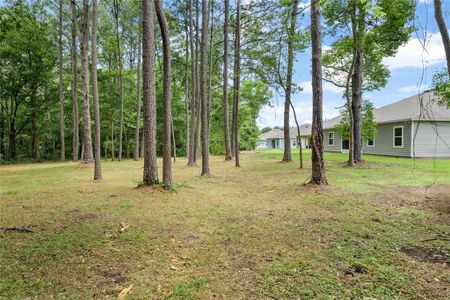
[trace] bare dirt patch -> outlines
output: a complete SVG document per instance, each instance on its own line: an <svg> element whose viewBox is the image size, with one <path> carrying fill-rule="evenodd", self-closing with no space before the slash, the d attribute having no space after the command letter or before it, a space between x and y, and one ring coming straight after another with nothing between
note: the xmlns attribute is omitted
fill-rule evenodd
<svg viewBox="0 0 450 300"><path fill-rule="evenodd" d="M419 246L402 246L399 250L405 254L409 256L417 259L422 262L435 263L444 264L450 267L450 253L448 253L443 249L436 247L428 247L430 248Z"/></svg>

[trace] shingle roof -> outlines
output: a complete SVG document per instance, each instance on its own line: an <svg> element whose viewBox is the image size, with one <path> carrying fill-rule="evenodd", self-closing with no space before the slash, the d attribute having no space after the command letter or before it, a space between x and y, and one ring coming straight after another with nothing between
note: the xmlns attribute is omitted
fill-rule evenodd
<svg viewBox="0 0 450 300"><path fill-rule="evenodd" d="M259 141L270 139L283 139L284 137L284 131L280 129L274 129L270 131L265 133L264 133L259 136ZM311 134L311 124L304 124L300 126L300 130L301 136L310 136ZM297 127L296 126L290 128L290 138L294 140L297 136Z"/></svg>
<svg viewBox="0 0 450 300"><path fill-rule="evenodd" d="M440 106L436 102L436 97L433 91L426 91L420 95L416 95L387 105L379 108L374 111L374 115L376 123L388 123L400 121L412 120L416 121L421 120L446 121L450 121L450 109ZM324 122L324 129L332 128L339 124L341 119L341 115Z"/></svg>

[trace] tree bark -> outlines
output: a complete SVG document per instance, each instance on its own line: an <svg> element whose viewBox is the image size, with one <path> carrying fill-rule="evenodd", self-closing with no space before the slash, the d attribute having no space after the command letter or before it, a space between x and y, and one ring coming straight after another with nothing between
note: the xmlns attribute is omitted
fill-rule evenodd
<svg viewBox="0 0 450 300"><path fill-rule="evenodd" d="M172 118L171 109L171 61L170 36L168 24L160 0L155 0L155 4L158 22L161 31L163 47L163 101L164 119L163 142L163 183L165 189L170 189L172 185L171 156L171 122Z"/></svg>
<svg viewBox="0 0 450 300"><path fill-rule="evenodd" d="M141 44L142 46L141 37L141 31L139 28L138 54L137 61L137 86L136 113L136 120L135 139L134 156L134 160L139 160L140 155L139 152L140 130L140 123L141 101L140 86L141 78L141 74L140 70L141 66Z"/></svg>
<svg viewBox="0 0 450 300"><path fill-rule="evenodd" d="M450 77L450 41L447 27L444 20L442 10L442 5L441 0L434 0L434 13L436 21L437 22L445 50L447 66L447 71Z"/></svg>
<svg viewBox="0 0 450 300"><path fill-rule="evenodd" d="M35 96L35 94L34 93L31 97L32 106L31 119L32 143L32 147L33 157L36 162L39 162L40 160L39 138L39 135L37 121L37 104Z"/></svg>
<svg viewBox="0 0 450 300"><path fill-rule="evenodd" d="M120 44L119 27L119 0L114 0L114 4L115 10L114 14L115 16L116 38L116 43L118 56L117 56L119 71L119 77L120 99L120 119L119 140L119 145L118 160L121 161L123 148L123 143L124 109L124 91L123 74L123 70L121 50Z"/></svg>
<svg viewBox="0 0 450 300"><path fill-rule="evenodd" d="M63 163L65 160L65 134L64 111L64 88L63 65L63 43L62 39L63 35L63 23L62 25L63 19L63 0L59 0L59 24L58 28L59 34L58 40L59 52L59 99L60 121L60 130L61 152L61 156L60 158Z"/></svg>
<svg viewBox="0 0 450 300"><path fill-rule="evenodd" d="M352 103L353 125L353 142L354 160L356 164L362 162L362 147L361 124L361 114L362 92L363 76L362 78L364 60L363 43L365 31L364 20L364 11L360 10L358 15L357 12L357 7L354 3L354 12L355 16L351 21L356 23L355 29L353 33L354 55L355 55L354 62L354 68L352 78Z"/></svg>
<svg viewBox="0 0 450 300"><path fill-rule="evenodd" d="M101 140L100 123L99 100L98 90L97 73L97 0L92 0L92 45L91 43L92 51L92 83L93 103L94 113L95 133L94 144L95 142L94 151L94 158L95 163L94 172L94 180L102 179L101 164Z"/></svg>
<svg viewBox="0 0 450 300"><path fill-rule="evenodd" d="M83 146L84 144L83 153L83 163L90 163L93 159L92 143L91 132L91 122L89 102L89 75L88 52L89 22L89 0L83 0L83 20L81 48L82 64L82 82L83 118Z"/></svg>
<svg viewBox="0 0 450 300"><path fill-rule="evenodd" d="M144 185L149 186L154 185L159 183L156 156L156 111L155 88L154 65L155 56L154 27L153 9L150 0L142 0L142 8L143 16L142 20L143 24L143 44L142 48L143 62L143 106L144 128L144 164L143 181Z"/></svg>
<svg viewBox="0 0 450 300"><path fill-rule="evenodd" d="M189 153L188 166L194 166L196 162L195 145L196 137L195 139L196 127L196 110L197 100L196 88L197 84L196 75L197 74L196 67L196 62L194 46L194 36L193 32L194 28L193 25L192 0L188 0L188 8L189 22L190 32L189 30L190 38L191 62L191 115L190 126L189 149L190 149Z"/></svg>
<svg viewBox="0 0 450 300"><path fill-rule="evenodd" d="M189 39L188 16L186 12L185 27L185 57L184 80L184 89L185 111L185 118L186 136L186 140L185 155L189 162L190 154L190 133L189 110L189 86L188 73L189 51Z"/></svg>
<svg viewBox="0 0 450 300"><path fill-rule="evenodd" d="M291 146L290 137L289 111L291 103L292 85L293 68L294 58L294 44L296 23L297 17L298 6L299 0L294 0L292 4L292 8L290 12L290 18L289 30L287 38L288 55L287 70L287 75L285 97L284 122L284 153L282 161L285 162L292 162Z"/></svg>
<svg viewBox="0 0 450 300"><path fill-rule="evenodd" d="M236 9L236 16L235 39L234 67L234 80L233 87L234 91L233 96L232 123L233 139L235 162L235 167L240 167L239 154L239 145L238 122L238 113L240 86L240 25L241 27L240 18L240 11L241 9L240 4L240 0L237 0Z"/></svg>
<svg viewBox="0 0 450 300"><path fill-rule="evenodd" d="M202 167L201 176L210 176L209 161L209 137L208 114L208 105L206 91L206 65L208 36L209 30L208 31L209 19L209 4L206 0L202 0L202 29L201 36L200 59L200 89L201 111L202 115L201 119L202 141Z"/></svg>
<svg viewBox="0 0 450 300"><path fill-rule="evenodd" d="M318 5L319 0L312 0L310 12L311 24L312 57L312 81L313 103L312 128L311 138L312 158L312 173L310 183L317 185L327 184L327 180L325 174L323 152L323 125L322 121L323 105L322 74L322 53L321 34L320 13L320 9Z"/></svg>
<svg viewBox="0 0 450 300"><path fill-rule="evenodd" d="M199 30L200 26L199 15L200 17L199 0L195 0L196 8L196 44L195 42L196 50L195 54L196 60L196 78L195 76L196 82L196 103L197 107L196 112L197 113L196 118L196 130L195 153L195 161L200 158L201 152L201 111L202 107L201 107L200 84L200 68L199 66L200 62L199 51L199 47L201 47L200 42L200 35Z"/></svg>
<svg viewBox="0 0 450 300"><path fill-rule="evenodd" d="M78 161L79 157L79 126L78 103L77 97L78 79L77 56L77 42L76 42L78 34L77 15L77 10L75 0L71 0L72 17L71 34L71 68L72 74L71 87L72 109L72 161Z"/></svg>
<svg viewBox="0 0 450 300"><path fill-rule="evenodd" d="M224 131L225 153L225 160L227 161L232 159L232 153L230 140L229 119L229 111L228 88L228 32L229 26L228 22L229 16L229 0L224 0L224 25L223 32L224 36L223 61L223 102L224 124Z"/></svg>

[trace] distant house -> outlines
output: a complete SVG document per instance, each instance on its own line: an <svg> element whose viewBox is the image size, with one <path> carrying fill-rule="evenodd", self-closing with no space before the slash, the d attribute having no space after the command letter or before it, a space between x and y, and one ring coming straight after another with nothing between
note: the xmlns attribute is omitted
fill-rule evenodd
<svg viewBox="0 0 450 300"><path fill-rule="evenodd" d="M413 96L379 108L374 111L375 122L377 123L377 136L372 140L368 140L362 141L363 149L363 153L369 154L411 157L450 157L450 109L437 105L434 93L430 90L420 95ZM335 127L341 122L341 116L337 117L324 122L324 147L325 151L334 152L348 152L349 146L348 138L343 140L340 133Z"/></svg>
<svg viewBox="0 0 450 300"><path fill-rule="evenodd" d="M284 131L281 129L274 129L270 131L262 134L259 137L257 145L257 149L284 149ZM300 136L301 140L302 148L310 148L311 124L305 124L300 126ZM292 148L298 148L298 134L297 127L290 127L290 142Z"/></svg>

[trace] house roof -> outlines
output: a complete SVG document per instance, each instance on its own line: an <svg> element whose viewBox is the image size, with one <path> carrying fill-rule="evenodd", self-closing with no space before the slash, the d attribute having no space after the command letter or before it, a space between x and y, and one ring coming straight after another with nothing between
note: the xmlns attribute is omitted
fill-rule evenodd
<svg viewBox="0 0 450 300"><path fill-rule="evenodd" d="M280 129L274 129L270 131L265 133L264 133L259 136L259 140L278 139L283 139L284 137L284 131ZM300 132L301 136L310 136L311 134L311 124L304 124L300 126ZM290 128L290 138L294 140L297 136L297 127L296 126Z"/></svg>
<svg viewBox="0 0 450 300"><path fill-rule="evenodd" d="M387 105L374 110L375 123L389 123L401 121L419 120L432 121L450 121L450 109L437 105L436 96L433 91L427 91L421 94L413 96ZM338 116L329 120L325 121L323 125L324 129L332 128L336 126L340 123L342 117Z"/></svg>

